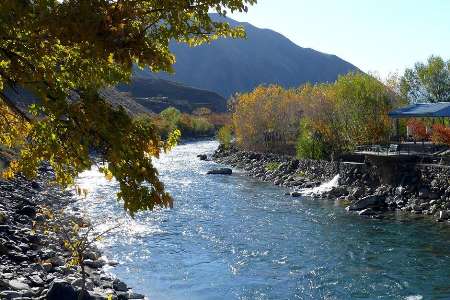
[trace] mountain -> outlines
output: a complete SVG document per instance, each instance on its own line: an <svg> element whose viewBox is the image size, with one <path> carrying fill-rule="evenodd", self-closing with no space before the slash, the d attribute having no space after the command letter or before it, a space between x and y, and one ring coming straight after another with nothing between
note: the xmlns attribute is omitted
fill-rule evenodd
<svg viewBox="0 0 450 300"><path fill-rule="evenodd" d="M251 90L258 85L276 83L286 87L296 87L304 83L331 82L335 81L340 74L345 74L351 71L358 71L358 68L334 55L327 54L311 49L298 46L282 35L272 30L258 28L248 23L241 23L226 17L225 21L234 26L242 25L246 30L248 39L221 39L192 49L184 44L172 43L170 48L176 56L175 74L159 73L158 77L163 79L180 82L189 86L213 91L227 98L236 92L243 92ZM136 72L145 76L153 76L149 70ZM219 20L218 15L211 15L213 19Z"/></svg>
<svg viewBox="0 0 450 300"><path fill-rule="evenodd" d="M99 90L99 94L102 99L109 103L114 107L118 107L121 106L129 115L134 116L146 114L149 115L154 115L154 112L150 109L141 105L125 93L120 92L116 89L112 87L106 87ZM7 87L2 92L8 101L14 104L15 108L17 109L29 118L32 118L28 111L30 105L37 103L41 103L39 99L27 90L19 86L15 86L14 88ZM79 95L75 92L71 92L68 99L70 101L76 101L79 99Z"/></svg>
<svg viewBox="0 0 450 300"><path fill-rule="evenodd" d="M184 112L191 112L197 108L206 107L215 112L226 112L227 106L227 102L225 98L213 92L205 90L190 87L177 83L161 79L156 79L149 73L146 77L142 77L135 75L129 84L118 84L117 90L130 96L140 105L154 112L158 113L170 106L172 106Z"/></svg>

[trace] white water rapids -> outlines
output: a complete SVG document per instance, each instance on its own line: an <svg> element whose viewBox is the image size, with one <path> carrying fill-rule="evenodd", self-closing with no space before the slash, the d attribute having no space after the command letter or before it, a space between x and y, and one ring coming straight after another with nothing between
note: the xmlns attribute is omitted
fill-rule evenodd
<svg viewBox="0 0 450 300"><path fill-rule="evenodd" d="M329 181L324 183L317 187L311 188L302 189L301 188L300 193L305 196L311 196L320 195L326 192L330 192L333 188L338 186L339 182L339 174L338 174L334 176L334 178Z"/></svg>

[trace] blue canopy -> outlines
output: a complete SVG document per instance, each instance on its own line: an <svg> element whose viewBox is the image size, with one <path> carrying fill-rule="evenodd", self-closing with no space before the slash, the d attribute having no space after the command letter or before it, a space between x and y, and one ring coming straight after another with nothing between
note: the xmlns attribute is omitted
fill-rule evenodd
<svg viewBox="0 0 450 300"><path fill-rule="evenodd" d="M400 118L423 117L450 117L450 102L441 102L437 103L418 103L406 106L407 107L400 108L390 112L388 115L392 118Z"/></svg>

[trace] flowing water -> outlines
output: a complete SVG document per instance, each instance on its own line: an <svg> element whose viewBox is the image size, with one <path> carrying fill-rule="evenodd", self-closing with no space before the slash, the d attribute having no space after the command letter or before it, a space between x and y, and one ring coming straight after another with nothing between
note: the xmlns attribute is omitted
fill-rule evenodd
<svg viewBox="0 0 450 300"><path fill-rule="evenodd" d="M372 220L349 214L334 202L284 196L285 190L247 177L237 170L232 176L205 175L206 171L218 165L213 162L200 161L195 156L200 153L212 153L217 146L217 142L207 141L181 145L156 163L162 178L175 200L175 207L171 210L160 210L139 214L134 221L124 214L120 203L116 201L117 184L106 180L95 170L83 173L78 180L79 185L89 190L87 197L77 202L78 209L85 211L102 230L119 223L123 224L99 243L107 257L121 263L111 271L138 291L155 300L162 299L450 299L450 226L435 224L427 220L414 220L399 217L389 220Z"/></svg>

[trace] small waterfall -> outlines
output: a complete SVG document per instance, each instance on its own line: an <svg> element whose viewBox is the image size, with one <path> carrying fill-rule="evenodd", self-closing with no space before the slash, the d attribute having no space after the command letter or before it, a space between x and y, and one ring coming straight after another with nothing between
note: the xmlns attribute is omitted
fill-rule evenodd
<svg viewBox="0 0 450 300"><path fill-rule="evenodd" d="M317 187L304 189L300 190L300 193L305 196L310 196L319 195L325 192L326 192L330 191L333 187L337 187L339 182L339 174L338 174L334 176L334 178L329 181L324 183Z"/></svg>

